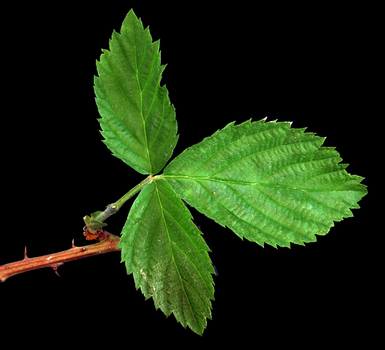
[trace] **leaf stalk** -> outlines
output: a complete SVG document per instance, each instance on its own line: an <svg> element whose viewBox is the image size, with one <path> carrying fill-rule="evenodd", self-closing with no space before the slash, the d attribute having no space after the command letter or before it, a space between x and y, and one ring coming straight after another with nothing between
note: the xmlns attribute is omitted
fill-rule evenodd
<svg viewBox="0 0 385 350"><path fill-rule="evenodd" d="M154 177L150 175L149 176L129 191L124 195L117 201L108 205L104 211L90 221L90 223L86 223L86 231L93 233L99 232L101 225L108 218L118 212L122 205L126 202L136 194L141 191L144 186L152 182Z"/></svg>

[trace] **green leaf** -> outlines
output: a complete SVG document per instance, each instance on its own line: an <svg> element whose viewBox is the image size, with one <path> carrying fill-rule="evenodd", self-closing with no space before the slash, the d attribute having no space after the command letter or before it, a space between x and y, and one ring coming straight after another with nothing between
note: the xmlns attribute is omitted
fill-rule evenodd
<svg viewBox="0 0 385 350"><path fill-rule="evenodd" d="M209 250L199 230L192 221L191 214L166 181L156 178L153 182L144 187L134 202L122 232L122 236L119 246L122 250L122 259L125 263L128 275L133 273L136 287L141 289L147 300L152 296L156 309L160 308L168 317L172 312L175 317L184 327L189 326L195 333L202 334L206 324L206 318L211 318L211 304L210 299L214 298L213 280L211 274L215 273L208 254Z"/></svg>
<svg viewBox="0 0 385 350"><path fill-rule="evenodd" d="M196 145L186 150L172 161L166 168L162 176L186 202L218 223L231 229L239 236L263 245L267 243L273 246L290 246L291 242L298 244L316 241L316 234L325 235L336 222L353 215L349 208L359 208L357 202L367 193L365 185L360 184L361 177L348 174L344 169L348 166L340 163L341 159L333 148L321 147L325 139L306 132L302 129L291 129L291 123L283 122L268 122L263 120L255 122L248 121L236 126L232 123Z"/></svg>
<svg viewBox="0 0 385 350"><path fill-rule="evenodd" d="M101 116L100 123L105 143L114 155L142 174L154 174L161 171L172 154L178 138L174 107L170 103L166 86L160 86L161 75L165 67L160 65L159 41L153 42L148 28L144 30L141 22L131 9L122 24L121 33L113 32L110 42L110 51L104 49L97 66L99 77L95 77L94 87L98 109Z"/></svg>

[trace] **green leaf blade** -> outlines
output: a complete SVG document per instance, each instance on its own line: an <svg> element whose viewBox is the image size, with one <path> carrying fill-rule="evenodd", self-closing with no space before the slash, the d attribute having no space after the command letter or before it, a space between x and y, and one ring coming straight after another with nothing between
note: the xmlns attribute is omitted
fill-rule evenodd
<svg viewBox="0 0 385 350"><path fill-rule="evenodd" d="M304 133L304 129L290 129L291 123L275 122L266 123L262 120L252 123L248 121L235 127L233 122L200 143L186 150L169 164L164 171L164 177L179 196L198 210L218 223L231 229L240 237L244 237L261 245L266 243L271 245L289 247L291 243L302 244L316 240L316 234L325 235L336 222L352 215L350 208L359 208L357 203L366 193L366 187L359 182L363 179L358 176L352 176L345 171L346 165L340 164L341 158L333 148L321 147L325 139L310 133Z"/></svg>
<svg viewBox="0 0 385 350"><path fill-rule="evenodd" d="M122 249L122 259L125 263L128 274L133 273L136 287L141 289L147 300L152 297L156 308L160 308L168 317L172 312L175 317L184 327L189 326L195 333L202 334L206 325L206 319L211 317L211 302L214 298L213 280L211 275L215 273L208 255L209 249L203 239L200 232L191 219L191 214L166 181L158 179L143 188L133 205L123 230L120 245Z"/></svg>
<svg viewBox="0 0 385 350"><path fill-rule="evenodd" d="M113 154L142 174L155 174L161 170L171 156L178 139L174 107L170 103L166 86L160 86L161 76L165 67L160 65L159 41L153 43L148 28L144 30L141 22L131 10L126 17L122 26L121 34L114 32L110 41L110 50L103 50L100 60L97 64L98 75L94 81L97 106L102 117L99 121L101 126L104 142Z"/></svg>

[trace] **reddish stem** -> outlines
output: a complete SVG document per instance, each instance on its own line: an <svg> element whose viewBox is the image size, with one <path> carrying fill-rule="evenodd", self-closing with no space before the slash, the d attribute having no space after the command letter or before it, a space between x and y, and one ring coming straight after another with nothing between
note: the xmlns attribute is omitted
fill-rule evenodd
<svg viewBox="0 0 385 350"><path fill-rule="evenodd" d="M117 246L120 240L119 237L104 231L103 234L99 236L100 242L82 247L76 247L72 242L72 248L61 252L46 255L34 258L28 258L25 249L24 259L22 260L0 266L0 282L4 282L7 278L25 272L47 267L52 267L57 274L57 268L66 262L92 256L121 250Z"/></svg>

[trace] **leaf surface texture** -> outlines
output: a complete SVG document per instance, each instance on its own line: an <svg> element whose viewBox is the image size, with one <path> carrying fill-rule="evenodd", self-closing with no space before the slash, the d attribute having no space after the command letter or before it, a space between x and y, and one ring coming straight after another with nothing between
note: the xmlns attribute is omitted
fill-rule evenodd
<svg viewBox="0 0 385 350"><path fill-rule="evenodd" d="M366 187L360 183L361 177L348 174L345 170L347 164L340 164L341 159L337 151L329 147L321 147L325 139L310 133L304 133L305 129L291 129L291 123L283 122L267 122L262 120L255 122L248 121L239 125L229 124L223 129L194 146L186 150L172 161L166 168L163 175L177 194L189 204L218 223L231 229L239 236L263 245L282 246L289 247L291 243L302 244L316 240L316 234L325 235L336 222L352 215L350 208L359 208L357 203L366 193Z"/></svg>
<svg viewBox="0 0 385 350"><path fill-rule="evenodd" d="M161 171L172 154L178 138L174 107L170 103L166 86L160 86L161 75L165 67L160 65L161 59L159 49L159 41L153 42L148 28L144 30L141 22L131 10L126 17L121 28L121 34L114 31L110 43L110 50L104 50L97 65L98 76L94 81L94 87L98 109L101 116L100 123L105 143L114 155L142 174L155 174Z"/></svg>
<svg viewBox="0 0 385 350"><path fill-rule="evenodd" d="M195 333L202 334L206 324L206 319L211 317L211 302L214 298L213 280L211 274L215 273L208 254L209 249L201 235L200 231L192 221L191 215L183 202L176 194L165 180L158 179L144 187L134 202L123 230L120 245L122 249L122 259L125 263L128 274L133 273L136 287L141 289L147 300L152 296L156 309L160 308L168 317L172 312L175 317L184 327L189 326Z"/></svg>

